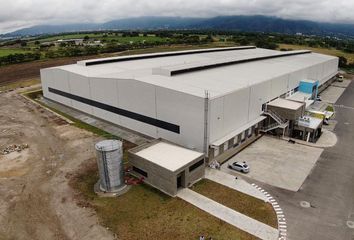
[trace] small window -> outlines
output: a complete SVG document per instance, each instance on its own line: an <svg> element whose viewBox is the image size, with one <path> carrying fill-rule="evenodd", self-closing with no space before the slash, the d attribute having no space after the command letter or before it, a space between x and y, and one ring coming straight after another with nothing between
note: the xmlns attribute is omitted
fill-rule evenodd
<svg viewBox="0 0 354 240"><path fill-rule="evenodd" d="M194 164L189 167L189 172L193 171L194 170L204 164L204 159L201 160Z"/></svg>
<svg viewBox="0 0 354 240"><path fill-rule="evenodd" d="M247 134L248 130L244 131L242 133L241 139L241 143L243 143L246 139Z"/></svg>
<svg viewBox="0 0 354 240"><path fill-rule="evenodd" d="M133 171L134 171L147 178L148 176L147 172L146 172L141 169L134 166L133 167Z"/></svg>
<svg viewBox="0 0 354 240"><path fill-rule="evenodd" d="M248 129L248 137L251 137L253 133L253 128L252 127Z"/></svg>

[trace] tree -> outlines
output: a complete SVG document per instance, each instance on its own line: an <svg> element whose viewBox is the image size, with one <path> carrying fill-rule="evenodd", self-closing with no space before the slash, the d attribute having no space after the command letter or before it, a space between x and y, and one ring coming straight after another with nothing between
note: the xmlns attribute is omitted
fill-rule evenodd
<svg viewBox="0 0 354 240"><path fill-rule="evenodd" d="M339 67L341 68L349 66L347 64L348 62L346 58L342 56L339 56Z"/></svg>
<svg viewBox="0 0 354 240"><path fill-rule="evenodd" d="M21 46L23 47L27 46L27 42L25 41L21 41Z"/></svg>
<svg viewBox="0 0 354 240"><path fill-rule="evenodd" d="M256 46L260 48L273 49L273 50L278 48L278 45L276 43L265 40L259 40L256 42Z"/></svg>
<svg viewBox="0 0 354 240"><path fill-rule="evenodd" d="M85 41L88 41L89 40L89 36L86 35L84 38Z"/></svg>
<svg viewBox="0 0 354 240"><path fill-rule="evenodd" d="M34 44L37 45L41 44L40 43L37 39Z"/></svg>

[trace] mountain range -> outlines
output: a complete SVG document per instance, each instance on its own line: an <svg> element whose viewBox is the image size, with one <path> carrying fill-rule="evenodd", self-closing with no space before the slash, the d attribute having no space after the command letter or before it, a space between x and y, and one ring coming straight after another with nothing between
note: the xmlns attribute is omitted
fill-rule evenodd
<svg viewBox="0 0 354 240"><path fill-rule="evenodd" d="M354 24L327 23L323 23L301 20L290 20L274 17L256 15L254 16L222 16L210 18L193 18L171 17L140 17L120 19L98 24L96 23L69 24L61 25L39 25L22 29L2 35L3 37L26 36L30 35L51 34L67 32L89 31L110 30L199 30L210 30L233 31L260 32L292 34L300 33L308 35L335 36L341 36L354 37Z"/></svg>

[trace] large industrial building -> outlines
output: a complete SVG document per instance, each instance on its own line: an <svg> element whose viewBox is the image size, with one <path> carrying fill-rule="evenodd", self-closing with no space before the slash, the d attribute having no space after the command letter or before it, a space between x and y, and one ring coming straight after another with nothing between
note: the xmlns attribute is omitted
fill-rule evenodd
<svg viewBox="0 0 354 240"><path fill-rule="evenodd" d="M291 51L283 52L250 47L229 48L197 50L161 53L80 61L75 64L44 69L40 70L44 97L107 121L157 139L160 138L192 150L204 153L208 160L214 159L222 161L256 138L260 131L280 130L285 134L300 132L304 140L314 139L320 132L320 123L314 123L308 118L302 119L304 110L317 96L318 88L336 75L338 68L338 58L306 51ZM288 120L281 116L282 112L289 115Z"/></svg>

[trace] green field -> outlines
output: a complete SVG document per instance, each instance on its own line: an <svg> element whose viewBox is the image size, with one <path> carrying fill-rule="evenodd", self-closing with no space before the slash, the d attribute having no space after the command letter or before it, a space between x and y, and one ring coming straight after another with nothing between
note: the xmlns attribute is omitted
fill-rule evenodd
<svg viewBox="0 0 354 240"><path fill-rule="evenodd" d="M0 48L0 57L2 57L7 56L11 54L22 53L27 53L31 51L21 49L21 48L12 49L6 48Z"/></svg>
<svg viewBox="0 0 354 240"><path fill-rule="evenodd" d="M266 203L263 201L253 197L234 190L207 179L203 179L195 185L192 189L197 192L211 199L224 205L241 213L257 220L273 227L276 228L278 227L277 221L277 217L270 203Z"/></svg>
<svg viewBox="0 0 354 240"><path fill-rule="evenodd" d="M348 61L348 63L354 63L354 54L352 53L348 53L332 48L317 48L299 45L281 44L279 44L279 49L291 49L296 50L305 49L310 50L317 53L320 53L328 55L337 56L337 57L341 56L345 57Z"/></svg>
<svg viewBox="0 0 354 240"><path fill-rule="evenodd" d="M206 238L210 237L220 240L248 240L257 238L234 227L222 221L184 201L177 198L172 198L144 184L132 186L130 190L125 194L116 198L106 198L98 197L93 191L93 187L98 179L97 169L95 160L90 163L86 165L77 176L72 179L71 186L79 192L80 191L82 199L78 201L80 205L91 207L96 211L101 224L117 235L118 239L141 240L152 240L173 239L196 240L203 234Z"/></svg>
<svg viewBox="0 0 354 240"><path fill-rule="evenodd" d="M141 36L143 35L132 37L128 37L130 36L124 37L120 35L108 34L97 33L99 34L91 33L86 33L88 34L82 33L84 34L77 34L59 35L46 38L39 39L40 42L46 42L55 41L61 39L82 39L86 36L87 36L92 40L101 40L101 41L105 39L108 42L114 40L120 43L130 43L131 41L135 43L144 41L147 42L167 42L167 38L165 38L157 37L153 35ZM29 43L34 43L34 41L33 41Z"/></svg>

